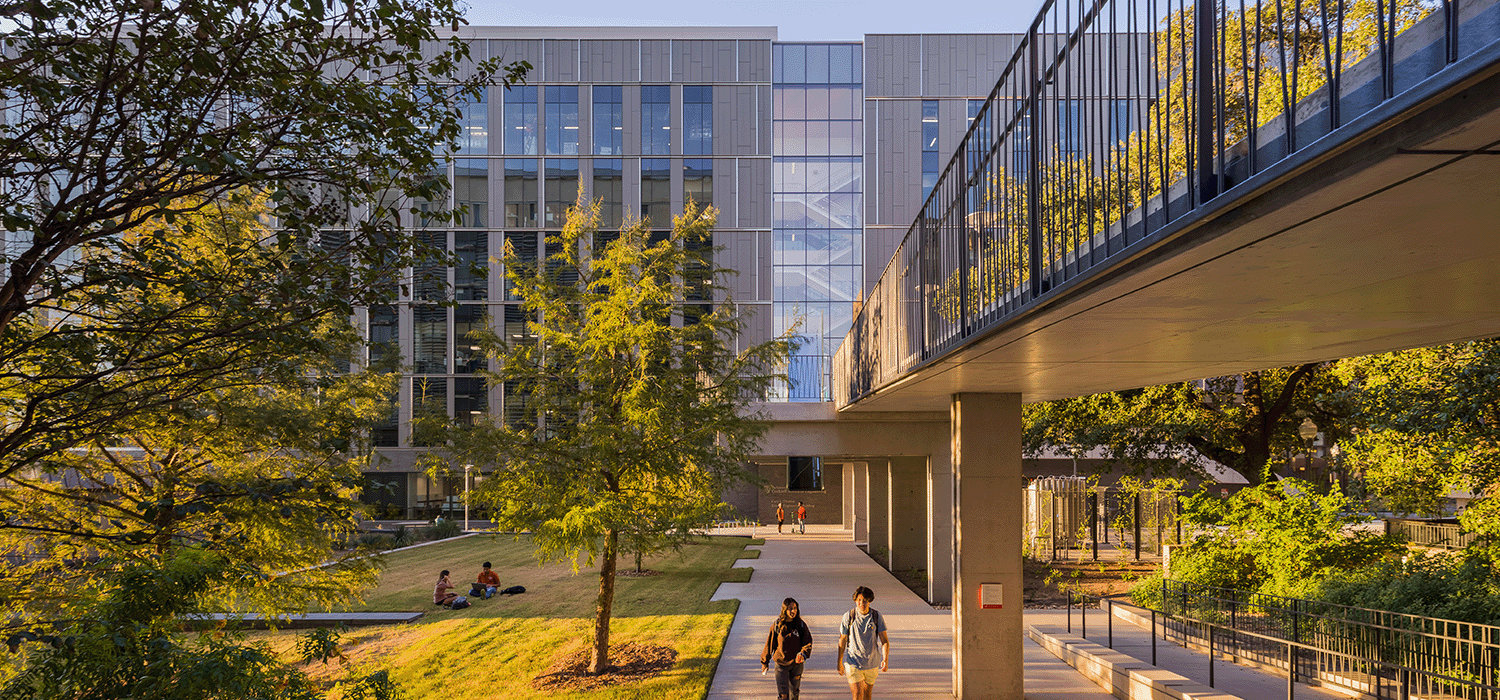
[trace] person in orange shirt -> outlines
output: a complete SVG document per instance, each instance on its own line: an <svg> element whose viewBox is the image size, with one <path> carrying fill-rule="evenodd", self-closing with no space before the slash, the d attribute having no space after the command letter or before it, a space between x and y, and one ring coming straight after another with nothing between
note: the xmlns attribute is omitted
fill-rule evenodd
<svg viewBox="0 0 1500 700"><path fill-rule="evenodd" d="M487 561L483 563L481 572L478 574L475 586L482 591L483 598L488 599L494 595L498 590L500 582L498 575L491 569L491 562Z"/></svg>
<svg viewBox="0 0 1500 700"><path fill-rule="evenodd" d="M778 534L782 534L782 530L785 519L785 512L782 504L778 503L776 511L778 530Z"/></svg>

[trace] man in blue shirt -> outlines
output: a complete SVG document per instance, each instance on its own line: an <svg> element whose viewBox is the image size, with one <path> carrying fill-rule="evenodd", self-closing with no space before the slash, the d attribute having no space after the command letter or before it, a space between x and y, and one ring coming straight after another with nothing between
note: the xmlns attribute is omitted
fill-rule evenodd
<svg viewBox="0 0 1500 700"><path fill-rule="evenodd" d="M879 612L870 607L875 595L869 587L859 586L853 594L854 608L844 614L841 622L839 646L836 661L838 674L846 677L850 685L853 700L871 700L873 687L878 674L888 669L890 645L884 621Z"/></svg>

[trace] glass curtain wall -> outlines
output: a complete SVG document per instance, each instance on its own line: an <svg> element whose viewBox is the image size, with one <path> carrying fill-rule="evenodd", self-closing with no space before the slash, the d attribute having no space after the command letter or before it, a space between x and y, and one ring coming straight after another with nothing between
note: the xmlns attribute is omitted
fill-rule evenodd
<svg viewBox="0 0 1500 700"><path fill-rule="evenodd" d="M830 401L830 358L849 331L854 309L862 294L862 165L863 135L862 48L860 44L782 44L773 44L773 311L776 334L795 327L798 343L788 367L789 381L782 396L791 401Z"/></svg>

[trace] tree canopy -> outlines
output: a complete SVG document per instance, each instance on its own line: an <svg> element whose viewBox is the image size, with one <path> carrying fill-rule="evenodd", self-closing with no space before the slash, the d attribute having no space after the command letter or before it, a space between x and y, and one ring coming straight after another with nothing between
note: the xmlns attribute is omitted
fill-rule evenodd
<svg viewBox="0 0 1500 700"><path fill-rule="evenodd" d="M719 297L721 276L730 272L713 264L712 232L717 211L689 204L667 235L655 237L645 221L630 222L613 241L598 233L599 205L574 206L562 231L548 238L550 255L539 266L506 251L506 274L528 317L525 338L502 338L491 332L480 343L501 367L489 380L505 386L507 405L525 406L500 424L457 425L448 433L452 459L472 463L488 474L471 499L493 509L496 526L503 531L530 531L541 557L598 563L600 587L589 671L598 674L608 668L609 628L617 559L621 551L650 551L679 543L717 514L723 486L743 477L742 465L766 427L748 409L747 403L763 397L787 357L787 342L779 340L734 350L745 319L736 304Z"/></svg>
<svg viewBox="0 0 1500 700"><path fill-rule="evenodd" d="M444 192L440 154L457 150L483 85L520 79L527 65L471 60L466 43L441 37L439 27L457 28L463 17L451 0L350 0L338 3L82 1L10 4L0 79L7 112L0 130L0 224L4 230L0 264L0 478L88 441L107 438L135 413L169 406L207 391L246 365L275 366L278 356L317 350L318 339L302 330L328 316L348 316L356 306L395 297L402 268L435 254L402 225L403 215ZM242 207L264 221L257 237L241 239L214 257L193 250L208 240L178 235L204 223L190 214Z"/></svg>

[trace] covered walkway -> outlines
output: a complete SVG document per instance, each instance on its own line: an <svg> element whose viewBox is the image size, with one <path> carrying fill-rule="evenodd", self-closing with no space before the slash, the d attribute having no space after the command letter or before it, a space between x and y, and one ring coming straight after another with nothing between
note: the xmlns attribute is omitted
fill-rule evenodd
<svg viewBox="0 0 1500 700"><path fill-rule="evenodd" d="M767 540L758 559L742 559L738 565L756 569L749 583L723 583L713 599L739 599L741 603L707 696L708 700L733 700L775 697L774 679L760 674L759 657L769 629L785 596L797 598L814 637L814 652L803 680L802 697L811 700L848 698L847 684L833 670L840 616L850 608L853 589L863 584L876 591L874 606L885 616L892 645L891 668L877 683L875 697L920 700L946 700L953 697L952 612L933 609L852 544L849 532L832 525L809 526L807 535L776 534L774 526L757 528L754 534ZM1030 700L1104 700L1114 697L1028 637L1024 645L1025 696ZM1215 670L1216 699L1278 700L1287 696L1284 678L1220 661ZM1158 640L1159 665L1197 683L1207 683L1207 656ZM1150 636L1118 619L1114 626L1115 649L1139 661L1121 665L1149 668ZM1026 626L1065 638L1065 611L1027 611ZM1088 641L1105 645L1105 616L1097 611L1090 613ZM1345 696L1299 684L1294 695L1300 700L1334 700ZM1075 610L1073 637L1083 632ZM747 530L722 530L722 534L752 534Z"/></svg>

